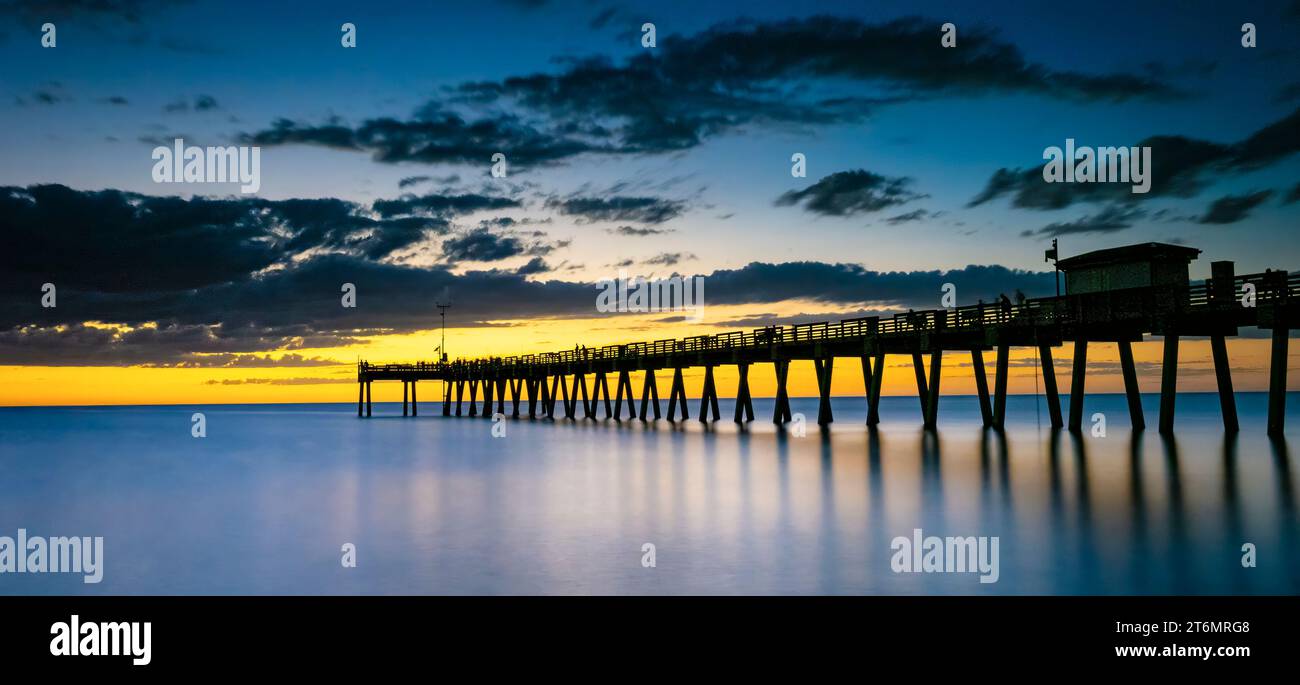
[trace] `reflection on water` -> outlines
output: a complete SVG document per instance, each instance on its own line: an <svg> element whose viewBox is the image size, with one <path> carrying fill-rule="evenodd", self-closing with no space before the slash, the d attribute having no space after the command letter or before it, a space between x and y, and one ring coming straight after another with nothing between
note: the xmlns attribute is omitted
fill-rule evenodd
<svg viewBox="0 0 1300 685"><path fill-rule="evenodd" d="M66 576L0 574L0 593L479 593L1036 594L1297 593L1300 589L1294 483L1287 443L1264 437L1264 395L1240 394L1241 434L1224 437L1215 395L1180 396L1176 437L1127 430L1123 396L1089 396L1087 410L1113 417L1107 437L1056 431L1037 423L1033 397L1012 397L1006 432L982 430L973 398L943 397L938 432L921 431L915 397L884 398L880 428L868 430L861 398L837 399L832 429L809 426L806 435L759 421L742 428L730 423L509 421L505 438L492 438L490 420L433 416L403 419L398 408L377 405L374 419L357 420L350 405L207 406L208 438L189 437L191 407L0 409L0 535L104 535L106 578L97 587ZM891 540L920 528L927 535L1000 537L1000 581L982 586L974 574L893 574ZM341 544L357 545L358 568L340 567ZM1257 546L1257 568L1240 566L1244 543ZM642 544L656 545L656 567L642 567ZM815 417L816 400L795 400L791 410ZM771 415L770 400L755 402L757 416Z"/></svg>

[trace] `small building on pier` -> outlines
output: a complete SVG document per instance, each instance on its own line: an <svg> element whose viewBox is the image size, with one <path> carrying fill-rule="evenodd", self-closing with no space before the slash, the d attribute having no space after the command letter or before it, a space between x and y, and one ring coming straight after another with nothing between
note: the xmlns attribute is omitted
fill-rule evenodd
<svg viewBox="0 0 1300 685"><path fill-rule="evenodd" d="M1164 334L1187 301L1186 292L1190 282L1188 264L1201 253L1198 249L1176 245L1152 242L1093 251L1058 261L1057 267L1065 273L1065 301L1061 304L1068 308L1070 318L1093 340L1141 340L1142 331Z"/></svg>
<svg viewBox="0 0 1300 685"><path fill-rule="evenodd" d="M1189 285L1189 264L1201 253L1200 249L1164 243L1149 242L1140 244L1098 250L1059 260L1056 265L1065 275L1065 294L1079 295L1125 289L1169 286L1182 287Z"/></svg>

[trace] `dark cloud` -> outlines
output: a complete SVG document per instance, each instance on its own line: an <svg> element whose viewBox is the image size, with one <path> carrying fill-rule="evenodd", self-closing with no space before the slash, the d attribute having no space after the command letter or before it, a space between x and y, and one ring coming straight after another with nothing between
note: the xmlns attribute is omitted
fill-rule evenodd
<svg viewBox="0 0 1300 685"><path fill-rule="evenodd" d="M315 125L284 119L276 120L270 129L240 136L244 143L264 146L307 144L339 149L370 152L376 162L469 163L487 165L495 153L504 153L510 165L527 166L554 162L588 152L609 152L610 148L583 139L568 127L537 128L512 115L500 115L469 121L454 113L439 111L426 111L415 119L406 121L390 118L368 120L354 129L337 122Z"/></svg>
<svg viewBox="0 0 1300 685"><path fill-rule="evenodd" d="M452 254L467 258L531 257L521 268L453 273L446 264L418 265L381 261L363 238L385 223L357 205L335 199L275 201L252 198L223 199L150 197L115 190L77 191L61 186L35 186L0 189L0 364L206 366L228 368L264 365L266 354L351 345L373 336L430 329L430 297L475 303L457 313L456 326L487 326L515 320L595 316L595 284L538 279L549 270L540 256L561 244L545 242L536 231L496 235L484 228L453 236ZM800 262L753 265L706 274L709 304L751 304L803 299L842 306L880 309L935 306L940 283L954 282L969 300L1016 288L1032 294L1050 289L1051 275L977 265L949 272L875 272L859 265ZM41 284L56 283L58 307L41 308ZM343 307L340 300L343 283L356 287L357 307ZM667 266L692 256L672 253L647 261ZM324 365L330 361L291 356L286 365Z"/></svg>
<svg viewBox="0 0 1300 685"><path fill-rule="evenodd" d="M1136 147L1151 147L1151 185L1148 193L1134 194L1129 183L1047 183L1042 176L1043 165L1027 169L1000 169L991 176L985 187L968 205L973 207L1005 195L1012 195L1012 207L1039 210L1061 209L1077 202L1134 202L1157 197L1192 197L1200 193L1212 180L1212 176L1246 172L1265 167L1300 151L1300 108L1289 115L1264 127L1241 141L1225 144L1179 136L1153 136L1138 142Z"/></svg>
<svg viewBox="0 0 1300 685"><path fill-rule="evenodd" d="M619 14L619 10L614 7L610 7L603 10L594 16L589 23L589 27L594 30L598 30L604 27Z"/></svg>
<svg viewBox="0 0 1300 685"><path fill-rule="evenodd" d="M101 103L119 106L124 106L129 104L129 101L123 96L110 96L100 100Z"/></svg>
<svg viewBox="0 0 1300 685"><path fill-rule="evenodd" d="M639 197L613 196L611 197L585 197L551 198L547 200L546 206L568 216L576 216L582 221L590 222L599 221L632 221L649 224L660 224L680 216L685 210L686 206L685 202L655 197Z"/></svg>
<svg viewBox="0 0 1300 685"><path fill-rule="evenodd" d="M399 189L403 189L426 182L430 181L432 177L425 175L417 175L400 179L398 185Z"/></svg>
<svg viewBox="0 0 1300 685"><path fill-rule="evenodd" d="M748 304L798 299L845 305L862 305L869 309L932 309L940 306L941 285L949 282L957 285L960 302L973 303L978 299L993 300L998 294L1019 289L1031 297L1054 293L1054 277L1052 272L1032 272L995 265L970 265L961 269L920 271L874 271L857 264L831 264L820 262L792 262L777 264L754 262L740 269L715 271L706 276L706 297L709 304Z"/></svg>
<svg viewBox="0 0 1300 685"><path fill-rule="evenodd" d="M453 262L464 261L496 261L524 254L525 248L522 242L516 237L493 233L486 229L476 229L447 239L442 243L442 253L446 259Z"/></svg>
<svg viewBox="0 0 1300 685"><path fill-rule="evenodd" d="M1286 196L1284 200L1284 204L1288 204L1300 201L1300 183L1297 183Z"/></svg>
<svg viewBox="0 0 1300 685"><path fill-rule="evenodd" d="M516 269L515 273L522 276L532 275L549 272L553 270L544 260L542 257L534 257L524 265Z"/></svg>
<svg viewBox="0 0 1300 685"><path fill-rule="evenodd" d="M676 252L665 252L644 260L642 264L648 265L667 266L674 266L683 261L698 259L695 255L690 253Z"/></svg>
<svg viewBox="0 0 1300 685"><path fill-rule="evenodd" d="M194 98L192 102L184 98L180 98L163 106L163 111L167 113L181 113L190 111L192 109L197 112L217 111L221 108L216 99L209 95L199 95Z"/></svg>
<svg viewBox="0 0 1300 685"><path fill-rule="evenodd" d="M494 210L518 207L522 206L521 202L511 198L471 194L450 195L432 194L423 196L405 195L397 199L375 201L372 206L373 210L382 217L387 217L416 214L429 216L450 217L485 210Z"/></svg>
<svg viewBox="0 0 1300 685"><path fill-rule="evenodd" d="M722 23L697 34L661 36L656 51L640 51L620 61L597 57L569 60L559 73L538 73L457 85L442 98L426 103L410 119L374 118L353 126L334 121L319 125L281 118L268 129L244 135L244 140L261 145L306 144L369 152L378 162L467 162L486 164L494 152L504 152L512 164L526 166L556 162L579 155L661 153L692 148L708 138L750 125L800 126L862 121L879 107L924 98L989 94L1028 94L1079 101L1171 100L1183 94L1152 77L1119 73L1095 74L1058 70L1027 60L1017 47L984 28L965 28L960 50L935 49L938 21L916 17L872 24L849 18L821 16L770 22ZM466 108L482 113L477 119L451 110ZM609 21L612 15L601 13L594 22Z"/></svg>
<svg viewBox="0 0 1300 685"><path fill-rule="evenodd" d="M825 177L803 190L785 192L775 201L778 206L802 205L806 211L829 216L847 216L878 211L927 196L909 190L912 180L906 177L888 177L861 169L852 171L837 172Z"/></svg>
<svg viewBox="0 0 1300 685"><path fill-rule="evenodd" d="M922 220L929 217L930 213L926 210L922 209L918 209L885 219L886 223L893 225L897 225Z"/></svg>
<svg viewBox="0 0 1300 685"><path fill-rule="evenodd" d="M508 101L559 120L583 122L591 129L609 130L622 151L661 151L690 148L709 136L750 123L829 123L861 120L876 106L922 97L990 93L1028 93L1083 101L1179 97L1177 91L1148 77L1119 74L1090 75L1058 71L1025 60L1018 49L985 29L971 28L963 34L961 50L934 50L935 21L916 17L871 25L855 19L820 16L772 22L743 22L718 25L693 36L662 36L656 52L643 51L619 64L603 59L578 60L560 74L538 74L462 86L458 91L475 102ZM825 82L832 89L811 88L799 93L788 84Z"/></svg>
<svg viewBox="0 0 1300 685"><path fill-rule="evenodd" d="M146 196L114 190L78 191L57 184L21 188L0 186L0 292L24 291L48 281L63 289L108 293L150 293L199 288L246 279L306 251L325 249L376 259L450 228L445 220L427 217L374 218L354 203L336 199L298 199L274 201L257 198L209 199Z"/></svg>
<svg viewBox="0 0 1300 685"><path fill-rule="evenodd" d="M608 233L618 235L640 237L655 235L659 235L674 232L674 229L668 229L649 227L636 227L628 225L623 225L616 228L606 229Z"/></svg>
<svg viewBox="0 0 1300 685"><path fill-rule="evenodd" d="M17 16L30 21L84 17L88 16L120 20L132 23L139 23L144 15L155 8L163 7L171 3L160 0L10 0L6 2L0 2L0 16Z"/></svg>
<svg viewBox="0 0 1300 685"><path fill-rule="evenodd" d="M1214 201L1198 222L1204 224L1229 224L1238 222L1248 217L1251 211L1269 199L1273 194L1273 190L1263 190L1244 195L1231 195L1222 197Z"/></svg>
<svg viewBox="0 0 1300 685"><path fill-rule="evenodd" d="M1021 235L1027 237L1036 235L1041 236L1055 236L1086 233L1112 233L1130 228L1134 221L1146 216L1146 211L1136 207L1123 205L1112 205L1095 214L1088 215L1069 222L1055 222L1035 231L1025 231Z"/></svg>

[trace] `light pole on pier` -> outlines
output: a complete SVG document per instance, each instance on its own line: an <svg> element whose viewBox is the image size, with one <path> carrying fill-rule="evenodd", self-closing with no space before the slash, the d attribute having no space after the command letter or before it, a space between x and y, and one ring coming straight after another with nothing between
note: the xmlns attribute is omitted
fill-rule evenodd
<svg viewBox="0 0 1300 685"><path fill-rule="evenodd" d="M445 346L445 311L452 305L448 304L435 303L440 312L441 324L442 329L441 342L439 349L441 353L441 361L445 361L447 358L447 354Z"/></svg>

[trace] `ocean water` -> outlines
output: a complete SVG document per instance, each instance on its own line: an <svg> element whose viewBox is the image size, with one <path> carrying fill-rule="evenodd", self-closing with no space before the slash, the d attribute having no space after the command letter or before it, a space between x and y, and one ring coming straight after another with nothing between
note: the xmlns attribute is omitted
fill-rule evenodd
<svg viewBox="0 0 1300 685"><path fill-rule="evenodd" d="M805 436L771 425L772 400L756 400L757 420L743 431L730 422L730 402L722 401L723 421L706 429L693 417L685 422L507 420L500 438L487 418L441 418L436 402L425 402L419 418L401 418L400 405L376 404L373 419L357 419L354 404L56 408L0 408L0 535L104 536L104 577L100 584L84 584L78 574L0 574L0 594L1293 594L1300 591L1300 528L1297 524L1296 477L1287 444L1264 436L1265 395L1239 394L1242 429L1236 438L1224 438L1215 394L1179 395L1176 436L1165 440L1152 429L1133 436L1122 395L1089 395L1085 417L1101 412L1108 421L1104 438L1050 431L1040 398L1012 396L1005 435L982 430L974 397L942 397L937 434L921 431L916 397L884 397L878 431L867 430L862 398L836 398L834 425L825 433L815 425L816 399L795 399L792 410L809 417ZM924 535L998 537L998 582L982 584L975 573L895 573L891 540L920 528ZM207 438L191 437L191 413L205 413ZM1290 397L1289 430L1300 430L1300 398ZM1256 567L1242 567L1243 544L1256 546ZM356 547L356 567L341 565L345 542ZM1147 422L1154 426L1158 397L1146 396ZM645 544L654 544L654 567L643 566Z"/></svg>

